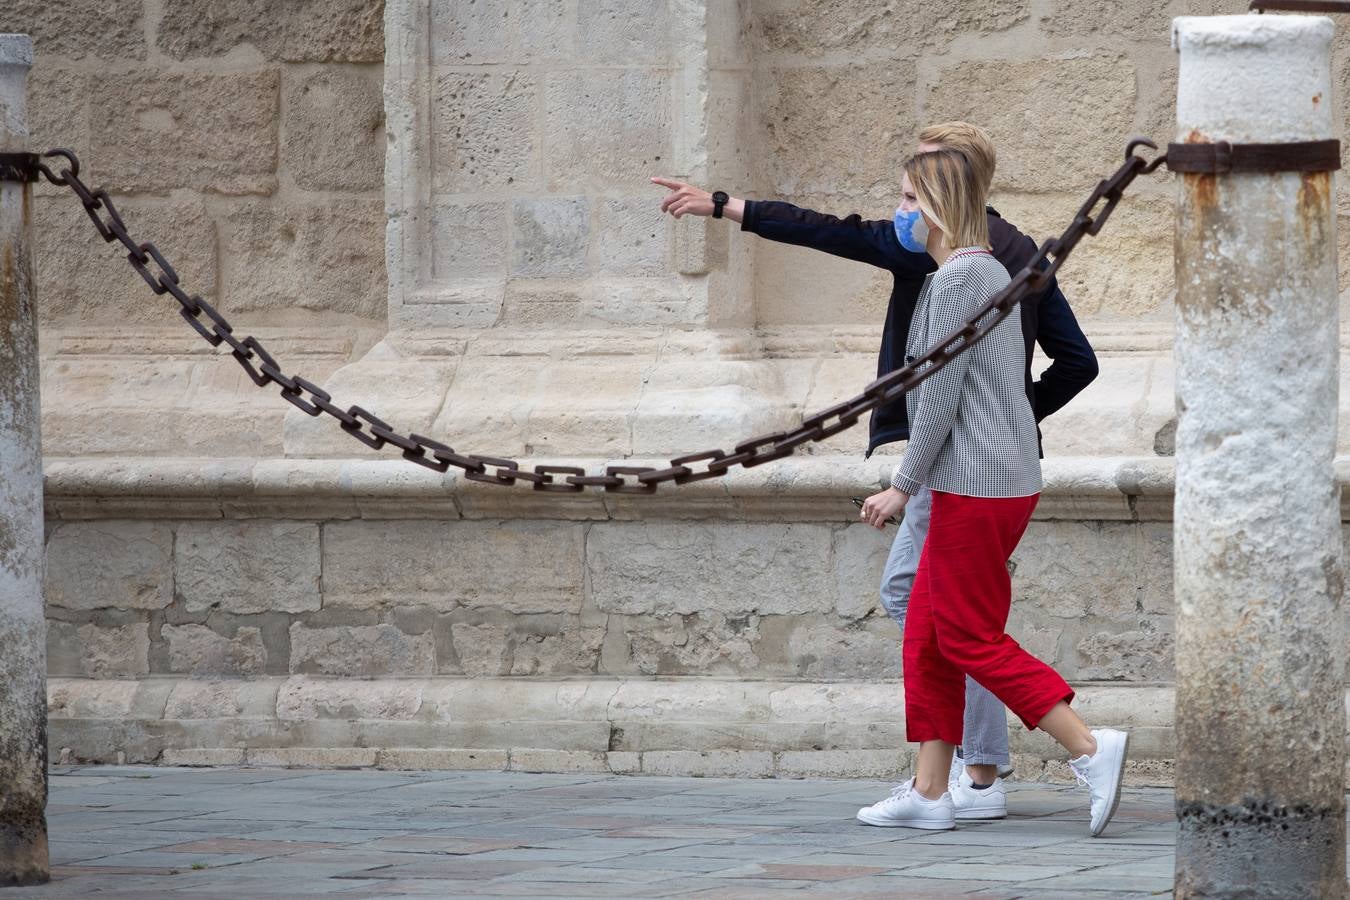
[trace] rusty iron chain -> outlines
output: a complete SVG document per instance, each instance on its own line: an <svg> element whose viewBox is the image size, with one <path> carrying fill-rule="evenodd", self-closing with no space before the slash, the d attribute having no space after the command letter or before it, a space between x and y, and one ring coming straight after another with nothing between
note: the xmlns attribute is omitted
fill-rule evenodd
<svg viewBox="0 0 1350 900"><path fill-rule="evenodd" d="M1167 159L1165 153L1148 160L1134 153L1141 146L1158 149L1152 141L1137 137L1127 144L1125 161L1111 177L1100 182L1060 237L1045 241L1025 267L966 322L914 362L873 381L860 395L804 418L799 427L751 438L735 445L730 453L715 448L674 458L667 468L607 466L602 474L591 475L579 466L537 465L529 472L514 460L477 454L460 454L444 443L415 433L403 434L374 414L358 406L339 407L328 392L297 374L287 375L255 336L238 337L231 323L199 295L190 293L180 284L178 273L153 243L137 241L129 233L106 189L91 190L80 178L80 160L68 149L53 149L41 157L66 161L58 175L46 162L38 161L38 170L51 184L71 188L105 242L118 241L127 251L128 262L156 295L170 294L179 304L179 315L214 348L224 344L256 386L278 385L282 398L310 416L329 415L354 439L377 451L387 444L398 448L405 459L442 473L456 467L470 480L504 487L524 482L541 492L578 493L592 486L614 493L651 494L663 483L686 484L726 475L735 466L750 468L791 455L800 446L825 439L854 426L861 416L879 405L902 397L989 333L1025 298L1044 290L1073 249L1087 234L1096 236L1136 176L1152 172Z"/></svg>

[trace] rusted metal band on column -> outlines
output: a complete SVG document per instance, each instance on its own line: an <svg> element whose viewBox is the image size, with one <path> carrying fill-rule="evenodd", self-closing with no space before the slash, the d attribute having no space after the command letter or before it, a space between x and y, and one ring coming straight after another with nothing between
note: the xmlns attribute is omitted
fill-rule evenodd
<svg viewBox="0 0 1350 900"><path fill-rule="evenodd" d="M1345 0L1251 0L1249 10L1264 13L1266 10L1309 13L1350 13L1350 3Z"/></svg>
<svg viewBox="0 0 1350 900"><path fill-rule="evenodd" d="M39 156L35 153L0 153L0 181L37 182L39 174Z"/></svg>
<svg viewBox="0 0 1350 900"><path fill-rule="evenodd" d="M1166 156L1168 169L1175 172L1215 174L1225 174L1235 172L1261 172L1265 173L1293 171L1312 172L1337 170L1341 167L1340 140L1327 140L1279 143L1232 143L1224 141L1209 143L1169 143Z"/></svg>

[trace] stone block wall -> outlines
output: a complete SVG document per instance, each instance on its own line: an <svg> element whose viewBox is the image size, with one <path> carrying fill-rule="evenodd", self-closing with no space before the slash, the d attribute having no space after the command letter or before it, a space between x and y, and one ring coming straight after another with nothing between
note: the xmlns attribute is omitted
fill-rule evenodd
<svg viewBox="0 0 1350 900"><path fill-rule="evenodd" d="M34 38L36 58L29 85L33 148L70 147L80 157L86 182L107 188L134 237L155 242L177 268L186 284L226 314L247 313L248 323L298 325L315 321L346 327L376 327L385 319L384 215L383 4L380 0L305 0L298 2L175 0L84 0L56 4L35 0L13 0L0 7L0 32L27 32ZM41 185L36 195L37 287L44 326L172 324L173 305L150 295L139 277L102 243L70 191Z"/></svg>
<svg viewBox="0 0 1350 900"><path fill-rule="evenodd" d="M748 253L728 262L725 230L703 221L676 222L659 211L660 190L649 181L654 174L703 181L715 176L745 185L750 137L748 52L741 42L744 17L741 0L703 4L650 0L587 0L583 2L391 0L388 19L389 213L390 321L392 328L540 328L731 325L752 325Z"/></svg>
<svg viewBox="0 0 1350 900"><path fill-rule="evenodd" d="M999 160L991 203L1037 242L1060 233L1095 183L1119 165L1127 138L1144 134L1163 144L1173 139L1176 63L1169 33L1173 15L1236 14L1246 5L1214 0L1148 0L1106 4L1076 0L1025 0L960 3L943 10L905 0L753 0L757 109L755 151L759 191L844 215L855 211L867 218L887 218L896 205L898 172L923 124L962 118L986 126L997 145ZM1164 175L1138 181L1099 241L1086 241L1060 279L1080 318L1163 322L1171 315L1171 180ZM757 317L764 323L874 322L884 312L890 278L847 263L826 264L791 249L766 243L755 247ZM841 296L838 304L822 305L817 296Z"/></svg>
<svg viewBox="0 0 1350 900"><path fill-rule="evenodd" d="M866 526L819 522L362 520L332 521L247 520L223 522L110 520L55 522L48 537L49 668L53 675L90 677L314 675L358 677L467 676L716 676L797 680L899 678L898 631L878 605L876 585L889 543ZM1016 557L1018 596L1013 628L1027 646L1075 681L1158 682L1171 676L1170 528L1157 523L1037 522Z"/></svg>
<svg viewBox="0 0 1350 900"><path fill-rule="evenodd" d="M906 764L898 630L878 604L876 586L891 536L849 521L838 483L878 482L893 460L830 459L833 478L815 461L792 461L701 486L652 510L644 499L600 494L554 503L427 472L394 479L395 462L282 460L204 472L190 460L126 464L93 460L56 462L48 470L47 583L53 755L74 759L220 764L450 766L740 775L894 775ZM1043 511L1015 556L1015 635L1074 682L1089 717L1135 730L1134 780L1154 783L1169 777L1172 631L1168 464L1118 463L1107 480L1085 477L1081 462L1050 465ZM1013 725L1014 745L1025 777L1066 777L1046 739Z"/></svg>
<svg viewBox="0 0 1350 900"><path fill-rule="evenodd" d="M158 243L193 287L268 345L284 368L389 421L471 452L587 466L646 464L784 428L855 393L872 378L888 279L868 267L745 236L727 222L661 219L650 173L877 219L891 216L898 170L921 124L960 115L988 125L1002 154L993 203L1036 239L1058 233L1135 132L1169 140L1176 65L1166 34L1172 15L1238 11L1242 0L979 0L942 9L912 0L389 0L10 2L0 10L0 28L33 33L39 57L30 82L36 145L76 148L92 184L107 185L134 232ZM849 499L882 484L893 457L861 462L863 425L777 463L648 497L551 495L465 483L363 448L326 419L309 419L201 341L101 242L69 195L37 188L54 758L210 763L475 766L717 774L896 774L904 763L896 630L877 607L875 587L887 540L855 525ZM1044 425L1049 489L1018 556L1012 633L1074 681L1090 721L1134 728L1138 779L1165 780L1172 751L1171 456L1175 417L1170 329L1172 185L1165 174L1138 183L1100 238L1083 243L1060 276L1103 366L1097 382ZM1059 777L1050 745L1013 727L1022 774ZM1335 64L1350 78L1350 45L1343 35Z"/></svg>

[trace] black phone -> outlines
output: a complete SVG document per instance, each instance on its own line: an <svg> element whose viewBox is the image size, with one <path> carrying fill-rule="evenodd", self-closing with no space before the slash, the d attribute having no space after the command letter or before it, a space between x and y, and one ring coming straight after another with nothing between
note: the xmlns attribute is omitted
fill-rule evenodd
<svg viewBox="0 0 1350 900"><path fill-rule="evenodd" d="M860 509L863 507L864 502L863 498L852 497L851 499L854 505ZM884 524L893 525L898 525L899 521L893 515L885 520Z"/></svg>

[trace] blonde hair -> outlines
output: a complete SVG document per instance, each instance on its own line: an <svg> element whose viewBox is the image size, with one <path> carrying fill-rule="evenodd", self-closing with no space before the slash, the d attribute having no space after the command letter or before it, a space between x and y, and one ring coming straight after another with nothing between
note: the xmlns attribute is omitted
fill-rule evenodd
<svg viewBox="0 0 1350 900"><path fill-rule="evenodd" d="M938 145L944 148L956 150L967 156L982 187L982 192L987 196L991 189L996 163L995 148L988 134L980 127L961 121L952 121L928 126L921 131L918 137L920 143Z"/></svg>
<svg viewBox="0 0 1350 900"><path fill-rule="evenodd" d="M989 249L990 241L985 204L987 194L968 156L957 149L944 149L917 154L905 162L904 169L909 176L919 207L943 230L945 243L952 249L974 246Z"/></svg>

